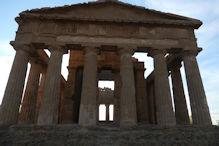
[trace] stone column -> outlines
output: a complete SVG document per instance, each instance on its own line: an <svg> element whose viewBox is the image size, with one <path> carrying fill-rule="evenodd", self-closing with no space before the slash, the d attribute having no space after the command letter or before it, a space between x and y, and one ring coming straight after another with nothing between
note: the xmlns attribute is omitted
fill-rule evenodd
<svg viewBox="0 0 219 146"><path fill-rule="evenodd" d="M147 86L147 93L148 99L149 105L148 103L149 107L150 122L152 124L156 124L156 115L155 108L156 110L155 105L155 98L154 93L155 95L154 90L154 81L151 81L151 83L148 83Z"/></svg>
<svg viewBox="0 0 219 146"><path fill-rule="evenodd" d="M73 97L75 93L75 85L76 69L78 68L71 66L68 66L68 74L67 85L65 89L65 92L63 106L63 115L62 120L61 122L66 124L69 123L74 123L72 122L76 120L72 120L75 119L74 114L74 106L75 102L73 101ZM69 65L70 65L70 61L69 60Z"/></svg>
<svg viewBox="0 0 219 146"><path fill-rule="evenodd" d="M120 50L120 67L121 83L121 87L120 106L120 126L133 126L137 124L137 118L136 105L135 88L135 84L133 67L132 58L133 51L129 48L125 48Z"/></svg>
<svg viewBox="0 0 219 146"><path fill-rule="evenodd" d="M151 55L153 56L154 60L154 76L155 96L156 110L157 120L157 124L167 126L172 126L176 124L175 116L173 110L171 97L170 88L168 77L168 73L166 61L163 51L158 50L154 50Z"/></svg>
<svg viewBox="0 0 219 146"><path fill-rule="evenodd" d="M79 125L85 126L89 126L96 125L97 119L96 106L97 91L98 87L97 86L97 49L94 47L86 47L85 50L85 59L83 75L82 92L80 107L79 120Z"/></svg>
<svg viewBox="0 0 219 146"><path fill-rule="evenodd" d="M38 90L37 99L36 108L35 119L35 123L37 123L38 119L39 112L42 96L45 83L46 75L46 69L44 68L43 67L41 75L40 84Z"/></svg>
<svg viewBox="0 0 219 146"><path fill-rule="evenodd" d="M212 124L208 106L204 89L200 73L196 58L195 54L189 53L191 54L184 54L183 58L184 62L186 77L188 88L190 99L191 108L192 114L193 124L202 125L210 125Z"/></svg>
<svg viewBox="0 0 219 146"><path fill-rule="evenodd" d="M31 62L31 67L27 83L24 96L22 105L21 110L19 116L19 123L22 124L32 124L34 123L36 108L37 99L37 95L39 84L39 80L41 71L41 67L40 64L38 64L36 60L32 61Z"/></svg>
<svg viewBox="0 0 219 146"><path fill-rule="evenodd" d="M173 94L175 107L175 111L176 123L177 124L181 125L190 124L190 120L189 118L187 106L185 97L183 85L182 80L180 69L181 68L181 64L182 63L178 62L171 67L172 86L173 90Z"/></svg>
<svg viewBox="0 0 219 146"><path fill-rule="evenodd" d="M21 102L24 85L25 78L26 76L27 66L29 59L30 53L30 49L28 46L22 45L16 45L13 47L17 50L16 53L11 70L8 81L5 91L4 96L2 101L0 117L0 124L13 124L17 123L19 113L19 109Z"/></svg>
<svg viewBox="0 0 219 146"><path fill-rule="evenodd" d="M49 49L51 52L50 60L49 61L48 66L45 83L39 112L38 120L37 124L40 125L46 125L57 124L58 122L59 102L60 95L61 75L61 70L62 58L63 54L66 50L60 46L50 46Z"/></svg>
<svg viewBox="0 0 219 146"><path fill-rule="evenodd" d="M137 116L138 122L143 123L149 123L149 118L148 107L148 103L146 91L146 84L144 76L144 70L145 72L144 65L143 63L142 66L138 65L140 66L135 66L136 70L136 100L137 112Z"/></svg>
<svg viewBox="0 0 219 146"><path fill-rule="evenodd" d="M119 105L120 101L120 89L121 85L120 80L120 73L119 68L115 68L117 69L114 69L114 82L115 80L114 87L114 116L113 120L115 123L119 123L120 119L120 103Z"/></svg>
<svg viewBox="0 0 219 146"><path fill-rule="evenodd" d="M106 104L106 121L109 121L109 104Z"/></svg>

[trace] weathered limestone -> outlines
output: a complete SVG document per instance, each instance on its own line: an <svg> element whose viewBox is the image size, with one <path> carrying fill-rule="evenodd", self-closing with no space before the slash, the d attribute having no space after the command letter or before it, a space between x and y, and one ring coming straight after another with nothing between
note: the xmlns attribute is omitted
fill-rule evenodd
<svg viewBox="0 0 219 146"><path fill-rule="evenodd" d="M38 119L39 111L42 98L44 86L45 84L46 75L46 71L43 69L41 74L41 78L40 83L38 90L37 102L36 107L35 119L35 123L37 123Z"/></svg>
<svg viewBox="0 0 219 146"><path fill-rule="evenodd" d="M78 68L77 71L76 75L75 88L75 93L73 98L74 98L73 113L73 122L78 123L79 119L80 104L81 100L82 85L83 79L83 70L82 68Z"/></svg>
<svg viewBox="0 0 219 146"><path fill-rule="evenodd" d="M156 124L156 113L155 108L156 110L155 105L155 95L154 90L155 92L154 85L154 81L150 82L152 83L147 84L147 93L149 109L149 115L150 123L152 124Z"/></svg>
<svg viewBox="0 0 219 146"><path fill-rule="evenodd" d="M45 83L43 94L40 107L38 119L37 125L46 125L57 124L58 122L59 101L60 95L61 75L61 71L62 57L65 50L60 46L50 46L49 49L51 52L51 54L48 66Z"/></svg>
<svg viewBox="0 0 219 146"><path fill-rule="evenodd" d="M132 60L132 48L125 48L121 50L120 51L120 69L121 83L121 87L120 106L120 126L133 126L137 124L137 118L136 105L135 88L135 84L133 67Z"/></svg>
<svg viewBox="0 0 219 146"><path fill-rule="evenodd" d="M83 78L82 91L79 118L79 125L85 126L89 126L96 125L97 119L96 107L97 91L97 49L94 47L86 47L85 50L85 61L83 74Z"/></svg>
<svg viewBox="0 0 219 146"><path fill-rule="evenodd" d="M144 77L144 70L145 72L144 66L140 66L142 67L138 67L137 66L135 75L136 77L136 98L137 114L137 118L138 122L145 123L149 123L149 118L148 107L148 103L146 89L146 83Z"/></svg>
<svg viewBox="0 0 219 146"><path fill-rule="evenodd" d="M65 89L65 95L63 107L63 110L62 123L73 123L74 116L73 118L74 112L73 114L74 110L74 104L73 97L75 90L74 92L75 88L75 84L76 70L78 68L74 67L70 67L69 65L68 70L68 74L67 85Z"/></svg>
<svg viewBox="0 0 219 146"><path fill-rule="evenodd" d="M208 106L204 89L202 82L201 76L199 70L195 54L191 54L185 54L183 58L184 62L186 77L188 88L190 99L190 100L192 115L193 124L202 125L210 125L212 124Z"/></svg>
<svg viewBox="0 0 219 146"><path fill-rule="evenodd" d="M176 124L182 125L186 124L190 124L190 120L189 118L187 106L185 97L183 85L182 80L181 74L180 70L181 64L182 63L178 62L173 66L171 68L171 75L172 79L173 93L174 98L175 110Z"/></svg>
<svg viewBox="0 0 219 146"><path fill-rule="evenodd" d="M16 53L11 70L8 81L5 91L1 107L0 120L0 124L13 124L17 123L19 113L19 109L22 97L23 90L24 86L24 83L26 75L27 68L27 64L29 60L30 53L30 49L28 46L24 45L18 45L20 46L15 45Z"/></svg>
<svg viewBox="0 0 219 146"><path fill-rule="evenodd" d="M167 65L166 62L163 52L159 50L154 50L151 55L153 56L154 60L154 73L155 77L154 81L155 89L155 94L156 110L157 120L157 124L162 125L169 126L173 126L176 124L175 117L173 110L171 98L169 82L168 77Z"/></svg>
<svg viewBox="0 0 219 146"><path fill-rule="evenodd" d="M28 81L20 114L20 123L33 123L35 114L35 122L39 125L48 125L62 123L69 124L78 123L82 126L93 126L98 124L97 111L99 105L104 103L107 107L106 120L109 121L109 104L114 105L114 122L106 122L106 124L125 126L133 126L139 123L146 123L157 124L163 126L173 126L176 124L189 124L189 119L183 89L182 81L179 68L172 68L172 77L175 107L175 116L172 106L169 81L168 77L171 65L182 59L179 53L189 49L195 51L196 41L194 30L201 26L202 22L198 20L172 14L168 14L131 5L115 0L99 0L96 2L67 6L56 8L35 9L22 12L15 20L20 25L15 38L16 43L31 44L37 51L30 56L36 58L44 63L41 80L39 88L39 84L40 68L32 66ZM27 65L29 58L28 49L22 50L18 49L14 63L6 90L0 113L0 124L8 124L17 122ZM204 91L197 63L193 56L185 56L184 58L189 90L191 98L191 104L194 124L206 124L210 125L211 121ZM154 58L155 71L145 81L144 76L144 64L131 56L135 52L150 53ZM68 79L61 78L61 67L63 51L59 44L67 46L70 51ZM98 80L104 80L115 81L115 91L106 92L102 99L101 91L97 88ZM51 54L50 59L43 49L48 47L50 43L57 46L50 46ZM97 51L102 53L97 55ZM98 69L101 73L96 73ZM166 54L164 58L164 50ZM120 52L120 56L116 53ZM89 45L89 47L83 47Z"/></svg>
<svg viewBox="0 0 219 146"><path fill-rule="evenodd" d="M39 80L41 71L41 67L40 64L37 63L35 59L34 61L31 61L31 66L29 75L26 87L25 92L23 99L23 101L21 109L19 116L19 123L22 124L33 124L35 119L36 108L37 100L37 95L39 84Z"/></svg>
<svg viewBox="0 0 219 146"><path fill-rule="evenodd" d="M119 107L120 103L120 99L121 83L120 70L118 69L114 69L114 100L115 98L114 107L114 121L115 123L119 123L120 119L120 105Z"/></svg>

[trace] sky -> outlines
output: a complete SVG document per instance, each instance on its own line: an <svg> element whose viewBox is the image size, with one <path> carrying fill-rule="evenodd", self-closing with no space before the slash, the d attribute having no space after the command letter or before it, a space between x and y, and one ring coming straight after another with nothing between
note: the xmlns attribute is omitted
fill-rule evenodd
<svg viewBox="0 0 219 146"><path fill-rule="evenodd" d="M203 48L203 51L199 54L197 58L202 78L211 115L213 123L216 124L219 119L219 44L219 0L152 0L120 0L120 1L140 6L165 12L174 13L176 14L194 18L201 20L203 24L196 32L195 31L198 43L198 46ZM0 79L1 82L0 87L0 104L2 99L7 81L9 75L15 52L9 44L9 42L15 39L16 30L18 26L14 19L21 12L28 9L47 7L51 7L67 5L88 2L88 0L6 0L1 2L0 7L0 64L1 68ZM144 54L136 54L133 56L140 60L145 62L146 71L145 74L145 78L153 69L153 60ZM68 57L66 54L63 58L62 74L65 78L67 75L67 71L66 67L68 63ZM187 89L185 77L184 68L182 67L181 71L182 73L187 103L189 105L188 91ZM112 84L108 85L112 87ZM188 113L191 113L190 109Z"/></svg>

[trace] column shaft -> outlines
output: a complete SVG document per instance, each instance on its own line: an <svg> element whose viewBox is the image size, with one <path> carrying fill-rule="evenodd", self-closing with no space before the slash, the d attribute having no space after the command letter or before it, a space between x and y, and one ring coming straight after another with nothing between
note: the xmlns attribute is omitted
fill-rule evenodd
<svg viewBox="0 0 219 146"><path fill-rule="evenodd" d="M193 124L206 125L210 125L212 124L208 106L204 89L199 69L195 55L189 55L183 57L185 70L188 88L190 99L191 108L192 114Z"/></svg>
<svg viewBox="0 0 219 146"><path fill-rule="evenodd" d="M65 89L65 93L64 97L63 108L62 123L73 123L74 115L74 105L75 101L73 101L73 97L75 94L75 83L76 71L76 67L68 67L68 72L69 72L67 81L67 85Z"/></svg>
<svg viewBox="0 0 219 146"><path fill-rule="evenodd" d="M120 80L120 73L118 69L115 69L115 72L114 79L115 77L114 82L115 80L114 89L114 121L115 123L119 123L120 119L120 103L119 105L120 101L120 89L121 85Z"/></svg>
<svg viewBox="0 0 219 146"><path fill-rule="evenodd" d="M96 107L97 89L97 50L94 48L86 48L85 51L85 61L83 75L82 93L80 107L79 124L83 126L89 126L96 125L97 119Z"/></svg>
<svg viewBox="0 0 219 146"><path fill-rule="evenodd" d="M106 121L109 121L109 106L110 105L106 104Z"/></svg>
<svg viewBox="0 0 219 146"><path fill-rule="evenodd" d="M148 107L148 103L146 91L146 83L144 77L144 69L137 69L136 74L136 100L137 112L137 116L138 122L145 123L149 123L149 118Z"/></svg>
<svg viewBox="0 0 219 146"><path fill-rule="evenodd" d="M12 124L17 123L19 113L19 109L21 101L23 91L27 68L27 64L29 60L29 53L23 50L17 50L14 60L9 77L2 102L1 108L0 119L0 124Z"/></svg>
<svg viewBox="0 0 219 146"><path fill-rule="evenodd" d="M73 113L73 121L74 123L78 123L79 119L80 108L81 96L82 89L83 75L83 70L82 68L78 68L77 70L75 83L75 91L74 98Z"/></svg>
<svg viewBox="0 0 219 146"><path fill-rule="evenodd" d="M41 69L40 65L34 62L34 61L32 62L31 63L31 67L30 72L29 74L27 83L24 96L22 105L19 117L19 123L22 124L29 124L34 123L36 109L37 97L37 93L39 85L39 81Z"/></svg>
<svg viewBox="0 0 219 146"><path fill-rule="evenodd" d="M48 66L43 94L40 107L38 119L38 125L44 125L57 124L58 122L59 102L60 95L61 75L61 67L62 61L63 51L58 49L53 49L55 50L51 50L51 54Z"/></svg>
<svg viewBox="0 0 219 146"><path fill-rule="evenodd" d="M175 106L175 110L176 124L182 125L186 124L190 124L190 122L188 112L187 106L185 98L184 90L182 80L180 69L180 67L176 66L178 67L173 67L171 70L172 83L173 89L173 93Z"/></svg>
<svg viewBox="0 0 219 146"><path fill-rule="evenodd" d="M155 108L156 110L155 105L155 99L154 86L154 82L152 82L148 84L147 87L147 91L149 106L150 123L152 124L156 124L156 115Z"/></svg>
<svg viewBox="0 0 219 146"><path fill-rule="evenodd" d="M42 96L45 83L46 76L46 72L44 72L46 71L42 72L41 76L40 85L38 89L37 99L36 108L35 119L35 123L37 123L38 119L39 112Z"/></svg>
<svg viewBox="0 0 219 146"><path fill-rule="evenodd" d="M165 58L163 54L157 54L155 55L154 56L154 66L155 84L155 96L156 108L157 122L159 125L172 126L176 124L175 117L173 110L169 84L168 75L167 66Z"/></svg>
<svg viewBox="0 0 219 146"><path fill-rule="evenodd" d="M130 52L127 50L122 51L120 54L120 67L121 83L121 87L120 106L120 126L133 126L137 124L137 117L136 106L135 87L134 73L133 69L132 56Z"/></svg>

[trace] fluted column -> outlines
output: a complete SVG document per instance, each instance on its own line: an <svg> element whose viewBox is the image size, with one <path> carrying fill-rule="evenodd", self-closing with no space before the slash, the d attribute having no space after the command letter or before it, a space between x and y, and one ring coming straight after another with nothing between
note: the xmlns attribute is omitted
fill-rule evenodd
<svg viewBox="0 0 219 146"><path fill-rule="evenodd" d="M16 45L13 47L17 50L16 53L11 70L8 80L4 95L2 102L0 114L0 124L13 124L17 123L19 113L19 109L21 102L24 85L27 69L27 65L29 60L30 52L29 52L31 48L27 47L29 46L21 45Z"/></svg>
<svg viewBox="0 0 219 146"><path fill-rule="evenodd" d="M73 96L75 93L75 84L76 80L75 82L76 72L77 68L72 66L69 66L68 67L68 74L67 85L65 89L65 92L63 104L63 112L62 119L61 123L71 123L75 122L77 118L76 119L74 109L75 103L76 105L75 98L73 101ZM68 64L70 65L70 63Z"/></svg>
<svg viewBox="0 0 219 146"><path fill-rule="evenodd" d="M97 49L94 47L86 47L85 50L85 59L83 75L82 92L80 107L79 124L83 126L89 126L96 125L97 119L96 105L97 91L98 87L97 86Z"/></svg>
<svg viewBox="0 0 219 146"><path fill-rule="evenodd" d="M204 125L210 125L212 124L208 106L204 89L200 73L196 58L195 54L191 53L184 54L184 58L183 56L185 70L187 83L190 99L190 100L192 115L193 124Z"/></svg>
<svg viewBox="0 0 219 146"><path fill-rule="evenodd" d="M50 46L49 49L51 52L50 60L49 61L48 66L45 83L44 87L43 94L40 107L38 119L38 125L44 125L57 124L58 122L59 102L60 95L61 75L61 70L62 58L63 54L66 50L60 46Z"/></svg>
<svg viewBox="0 0 219 146"><path fill-rule="evenodd" d="M46 75L46 69L45 68L42 70L40 84L38 90L37 99L36 108L35 119L35 123L37 123L38 119L39 112L42 96L45 83Z"/></svg>
<svg viewBox="0 0 219 146"><path fill-rule="evenodd" d="M135 87L134 73L133 69L132 56L133 50L132 52L131 48L125 48L121 50L120 51L120 69L121 83L121 87L120 106L120 126L133 126L137 124L137 117L136 106Z"/></svg>
<svg viewBox="0 0 219 146"><path fill-rule="evenodd" d="M156 124L156 118L155 103L155 97L154 93L155 95L154 90L155 92L154 85L154 81L151 81L153 82L147 84L147 91L149 107L150 122L152 124Z"/></svg>
<svg viewBox="0 0 219 146"><path fill-rule="evenodd" d="M175 108L176 125L177 124L182 125L186 124L190 124L190 120L189 118L187 106L184 91L183 84L180 70L181 66L181 64L180 62L176 62L171 68L172 85L173 89L173 93Z"/></svg>
<svg viewBox="0 0 219 146"><path fill-rule="evenodd" d="M113 121L116 123L119 123L120 119L120 103L119 105L120 101L120 89L121 85L120 78L120 72L118 68L114 69L114 82L115 80L114 87L114 116L113 120L114 119Z"/></svg>
<svg viewBox="0 0 219 146"><path fill-rule="evenodd" d="M166 61L163 51L158 50L154 50L151 55L153 56L154 60L154 72L155 96L156 110L157 120L157 124L167 126L172 126L176 124L175 117L173 110L171 97L170 88L168 77L168 73Z"/></svg>
<svg viewBox="0 0 219 146"><path fill-rule="evenodd" d="M39 65L36 61L31 61L31 67L30 72L29 74L27 83L24 96L22 105L21 110L19 116L19 123L22 124L29 124L34 123L36 109L37 97L37 93L39 85L39 81L41 69L40 63Z"/></svg>
<svg viewBox="0 0 219 146"><path fill-rule="evenodd" d="M142 66L136 66L136 96L137 115L137 118L138 122L145 123L149 123L149 118L148 107L148 103L146 89L146 84L144 76L144 72L145 70L143 65L145 64L142 64Z"/></svg>

